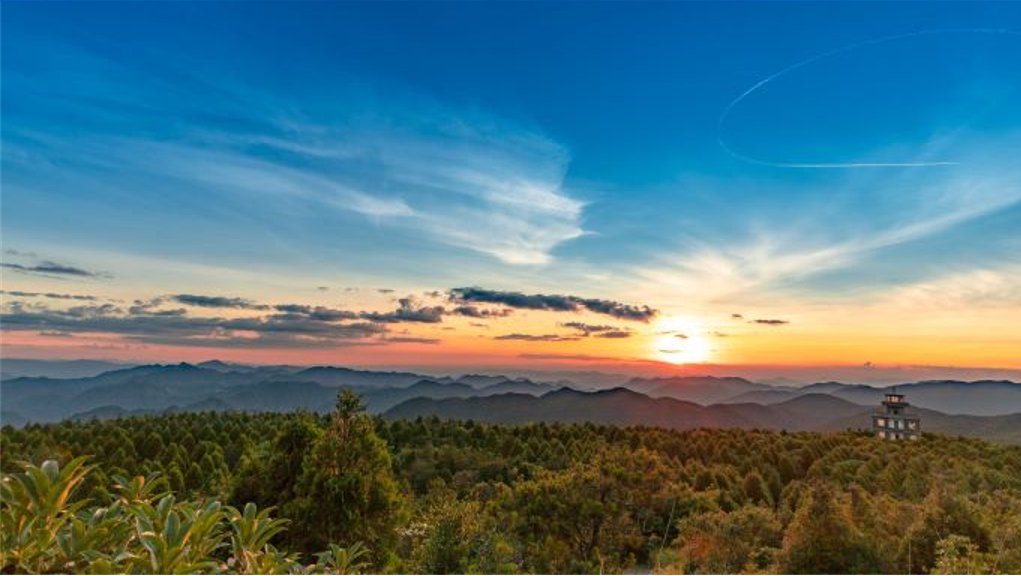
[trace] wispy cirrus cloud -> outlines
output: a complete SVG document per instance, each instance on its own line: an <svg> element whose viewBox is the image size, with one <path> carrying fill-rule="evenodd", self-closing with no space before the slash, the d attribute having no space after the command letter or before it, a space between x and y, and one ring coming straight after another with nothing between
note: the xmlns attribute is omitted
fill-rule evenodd
<svg viewBox="0 0 1021 576"><path fill-rule="evenodd" d="M955 270L938 277L901 285L879 296L877 305L894 306L902 309L919 310L977 309L1003 307L1015 307L1021 305L1021 264L1009 263L998 267L979 267L963 270Z"/></svg>
<svg viewBox="0 0 1021 576"><path fill-rule="evenodd" d="M48 69L53 75L72 71L90 79L91 83L42 82L20 77L18 97L37 98L56 113L103 122L86 121L71 134L44 126L23 127L16 117L5 124L5 171L20 194L41 194L73 184L95 196L114 194L122 201L143 205L150 194L176 199L203 196L203 204L225 216L272 220L276 214L344 222L368 230L384 227L440 247L484 255L514 266L551 263L556 246L585 234L580 224L585 203L566 190L565 179L571 153L561 144L534 126L484 111L443 105L403 91L381 101L349 97L341 105L324 108L301 103L301 97L234 84L224 76L204 77L199 72L174 69L178 64L143 65L152 55L136 54L120 61L75 44L46 48L55 55ZM100 98L89 90L97 85L121 88ZM178 77L170 95L164 76ZM108 126L133 126L118 133ZM161 117L161 126L152 126L152 117Z"/></svg>
<svg viewBox="0 0 1021 576"><path fill-rule="evenodd" d="M643 290L651 294L680 296L692 304L725 302L779 290L799 284L811 291L813 281L824 274L847 270L859 270L904 247L923 240L946 236L980 219L1014 209L1021 200L1021 171L1010 158L1021 150L1021 132L986 137L957 148L961 164L920 172L909 167L893 167L877 171L852 171L833 177L825 189L814 183L796 185L802 199L796 218L786 211L762 211L752 216L736 211L725 237L693 225L670 254L656 255L654 265L639 265L635 273ZM870 282L891 277L887 274L860 274L848 286L858 290ZM946 139L936 139L917 153L922 156L947 145ZM933 271L921 266L901 266L901 271L924 275ZM981 247L990 238L975 238L970 244ZM940 253L929 257L938 260Z"/></svg>

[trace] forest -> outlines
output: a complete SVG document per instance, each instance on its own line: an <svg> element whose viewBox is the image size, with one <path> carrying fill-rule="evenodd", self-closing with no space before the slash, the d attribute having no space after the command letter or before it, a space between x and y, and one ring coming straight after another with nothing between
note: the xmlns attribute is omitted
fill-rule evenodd
<svg viewBox="0 0 1021 576"><path fill-rule="evenodd" d="M425 418L395 421L367 414L359 397L344 391L332 413L180 413L2 428L2 572L145 573L634 573L1021 573L1021 447L927 433L917 442L884 442L862 432L828 433L714 429L692 430L549 423L503 425Z"/></svg>

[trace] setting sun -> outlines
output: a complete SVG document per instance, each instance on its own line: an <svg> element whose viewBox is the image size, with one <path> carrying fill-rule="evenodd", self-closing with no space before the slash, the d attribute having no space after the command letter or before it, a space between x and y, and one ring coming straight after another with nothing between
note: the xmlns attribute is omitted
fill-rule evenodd
<svg viewBox="0 0 1021 576"><path fill-rule="evenodd" d="M657 324L656 337L653 341L653 357L663 361L675 364L702 363L709 361L712 351L710 342L701 326L691 319L677 316L663 317Z"/></svg>

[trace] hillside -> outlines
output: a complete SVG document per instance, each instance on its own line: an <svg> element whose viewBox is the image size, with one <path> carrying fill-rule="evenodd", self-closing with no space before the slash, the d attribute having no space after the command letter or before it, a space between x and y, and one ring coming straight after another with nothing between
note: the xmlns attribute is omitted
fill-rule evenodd
<svg viewBox="0 0 1021 576"><path fill-rule="evenodd" d="M636 425L655 426L679 430L702 428L727 428L802 431L830 431L868 429L871 425L870 415L873 410L827 394L808 394L770 405L747 403L717 404L705 406L669 398L652 398L627 389L619 389L590 393L564 389L538 397L516 394L481 397L441 399L416 398L395 406L383 415L389 419L412 419L431 416L447 419L509 424L544 422L589 422L622 426ZM925 431L967 436L1008 443L1021 443L1021 414L991 417L950 415L930 410L919 410Z"/></svg>
<svg viewBox="0 0 1021 576"><path fill-rule="evenodd" d="M666 397L693 402L705 405L712 404L745 393L762 390L771 390L770 386L735 377L717 377L706 376L700 377L638 378L631 379L625 386L631 389L655 398Z"/></svg>
<svg viewBox="0 0 1021 576"><path fill-rule="evenodd" d="M954 381L930 381L900 384L896 386L882 388L833 382L813 384L802 388L760 389L748 390L722 400L723 403L751 402L765 404L771 404L813 393L823 393L838 397L863 406L874 406L880 403L884 394L892 388L905 395L912 405L952 414L964 414L989 416L1011 414L1021 412L1021 382L983 380L974 382Z"/></svg>
<svg viewBox="0 0 1021 576"><path fill-rule="evenodd" d="M679 429L718 427L802 430L829 430L868 426L868 413L877 405L885 389L827 381L797 389L784 386L774 387L738 378L693 377L630 379L627 386L592 391L586 382L544 382L498 375L470 374L458 377L431 377L411 372L373 371L336 367L248 366L211 361L198 364L145 365L112 370L90 377L61 379L38 377L0 381L4 424L22 425L29 422L50 422L68 418L108 418L126 414L152 414L184 410L279 412L298 410L325 412L332 408L338 388L350 389L361 396L371 413L388 413L392 418L430 414L451 418L499 422L595 422L620 425L643 424ZM1013 442L1017 441L1017 421L1005 412L1021 413L1021 384L1003 381L905 383L897 388L922 409L931 409L924 429ZM951 405L953 412L930 406Z"/></svg>
<svg viewBox="0 0 1021 576"><path fill-rule="evenodd" d="M204 406L215 410L284 411L299 409L323 412L331 409L338 388L357 390L372 412L382 412L406 400L417 397L443 398L498 394L512 392L538 395L554 389L553 385L502 376L469 375L458 378L434 378L410 372L378 372L335 367L298 368L286 366L256 367L211 361L197 364L147 365L113 370L89 377L61 379L42 377L20 377L0 382L0 392L4 403L3 422L19 425L29 422L50 422L72 417L107 417L117 414L159 413L171 409L187 409L192 406Z"/></svg>
<svg viewBox="0 0 1021 576"><path fill-rule="evenodd" d="M966 549L972 573L1015 572L1021 567L1017 513L1021 508L1021 447L930 434L917 442L886 442L855 432L826 433L723 429L678 430L562 423L509 426L460 421L371 418L355 410L330 416L301 413L176 413L0 429L0 466L5 474L21 470L20 462L55 458L61 466L73 466L70 457L87 454L93 467L66 508L94 521L66 525L55 540L36 529L31 543L51 543L41 563L4 568L9 573L203 572L183 569L162 555L154 566L134 531L148 525L173 525L151 521L172 507L185 529L198 509L222 520L217 543L203 549L220 559L232 552L231 535L243 541L253 523L223 505L249 510L263 528L271 526L267 513L288 520L272 544L288 558L249 548L247 557L274 560L239 573L351 573L349 568L309 565L332 540L361 542L371 564L362 571L408 573L641 573L656 565L665 573L939 573L946 556L934 525L982 546ZM679 410L715 410L740 419L752 405L705 407L671 399L654 399L618 388L590 395L560 389L537 400L578 407L582 420L607 399L644 413L649 402ZM116 475L158 474L176 497L158 505L149 490L133 489L131 506L110 506L125 494ZM769 409L768 414L856 409L846 401L815 393ZM33 493L12 489L4 498L5 524L36 528L25 518ZM461 406L482 403L515 410L537 401L534 397L514 395L440 400L435 403ZM902 530L891 530L907 517L921 519ZM67 570L66 550L74 554L75 570ZM800 570L806 561L825 570ZM36 467L34 481L47 476ZM795 565L790 549L799 548Z"/></svg>

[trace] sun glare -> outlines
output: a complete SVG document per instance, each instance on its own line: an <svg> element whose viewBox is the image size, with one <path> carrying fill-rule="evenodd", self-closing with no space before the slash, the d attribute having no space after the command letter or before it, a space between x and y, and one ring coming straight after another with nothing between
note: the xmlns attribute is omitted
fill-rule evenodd
<svg viewBox="0 0 1021 576"><path fill-rule="evenodd" d="M656 325L656 337L653 341L653 356L659 360L675 364L703 363L708 361L711 355L711 343L698 323L688 318L672 316L662 318Z"/></svg>

